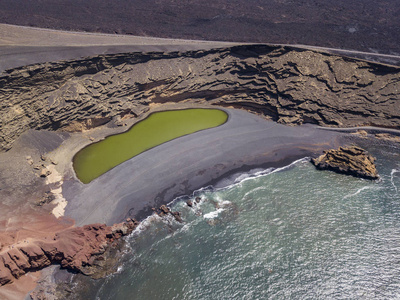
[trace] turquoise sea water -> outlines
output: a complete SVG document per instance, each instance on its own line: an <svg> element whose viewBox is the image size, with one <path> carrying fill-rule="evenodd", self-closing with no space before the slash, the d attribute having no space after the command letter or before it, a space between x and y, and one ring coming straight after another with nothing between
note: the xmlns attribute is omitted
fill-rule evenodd
<svg viewBox="0 0 400 300"><path fill-rule="evenodd" d="M219 190L207 189L196 192L191 199L199 196L202 200L191 208L185 203L188 198L175 200L171 205L172 210L181 212L184 223L180 224L171 218L149 217L128 239L127 253L120 265L117 273L94 283L89 289L93 299L396 299L400 298L400 153L399 148L387 147L370 149L377 158L378 169L382 178L380 181L370 181L337 174L327 171L317 171L306 159L295 162L289 166L275 170L265 170L264 175L243 179L228 187Z"/></svg>

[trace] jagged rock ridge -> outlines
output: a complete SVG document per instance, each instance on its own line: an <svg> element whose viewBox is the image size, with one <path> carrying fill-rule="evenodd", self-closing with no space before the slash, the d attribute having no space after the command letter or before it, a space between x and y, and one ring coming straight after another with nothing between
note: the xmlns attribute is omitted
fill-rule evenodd
<svg viewBox="0 0 400 300"><path fill-rule="evenodd" d="M122 237L131 233L138 224L135 220L129 219L125 222L108 226L101 224L94 224L77 227L56 233L52 239L34 241L6 247L0 252L0 286L10 283L21 276L30 271L39 270L44 268L52 264L59 264L65 269L90 275L98 271L93 269L98 265L98 261L104 261L103 255L110 246Z"/></svg>
<svg viewBox="0 0 400 300"><path fill-rule="evenodd" d="M317 158L311 160L317 169L324 170L330 170L334 171L338 173L346 174L367 179L378 179L379 177L375 164L375 158L370 155L367 151L361 148L354 146L349 147L339 147L339 149L332 149L324 152L324 154Z"/></svg>
<svg viewBox="0 0 400 300"><path fill-rule="evenodd" d="M150 103L183 102L202 103L243 108L265 115L280 123L299 124L307 122L328 126L348 126L371 125L400 128L400 68L386 66L300 49L259 45L246 45L229 48L199 51L164 53L134 53L98 56L81 60L40 64L10 70L0 76L0 150L9 150L15 139L29 128L55 130L64 128L75 121L87 124L96 123L96 119L107 120L123 115L139 116L148 111Z"/></svg>

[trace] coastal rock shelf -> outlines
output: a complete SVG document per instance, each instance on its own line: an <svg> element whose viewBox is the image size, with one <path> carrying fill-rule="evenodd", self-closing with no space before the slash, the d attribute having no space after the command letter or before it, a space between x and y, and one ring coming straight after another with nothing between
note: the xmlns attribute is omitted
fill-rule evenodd
<svg viewBox="0 0 400 300"><path fill-rule="evenodd" d="M361 148L354 146L350 147L340 147L337 150L333 149L326 151L324 151L325 153L316 159L312 159L313 164L320 170L331 170L335 172L350 175L367 179L378 179L379 177L375 164L375 158L368 154L368 152Z"/></svg>
<svg viewBox="0 0 400 300"><path fill-rule="evenodd" d="M366 125L400 128L399 92L400 88L400 68L392 67L301 49L260 45L244 45L235 47L201 51L162 53L134 53L98 56L79 60L39 64L14 69L3 72L0 78L0 149L5 151L11 148L15 139L28 129L71 130L71 123L75 129L90 127L123 117L130 116L136 117L148 112L150 104L173 102L202 103L240 108L263 114L269 118L281 123L296 124L308 122L326 126L344 127Z"/></svg>
<svg viewBox="0 0 400 300"><path fill-rule="evenodd" d="M131 233L138 224L135 220L129 219L125 222L108 226L101 224L93 224L74 228L59 232L53 236L43 240L29 240L17 245L11 245L4 248L0 254L0 286L11 283L23 275L28 272L42 269L52 264L60 264L63 268L88 275L94 275L102 271L95 268L105 263L105 254L112 244L117 242L121 237Z"/></svg>

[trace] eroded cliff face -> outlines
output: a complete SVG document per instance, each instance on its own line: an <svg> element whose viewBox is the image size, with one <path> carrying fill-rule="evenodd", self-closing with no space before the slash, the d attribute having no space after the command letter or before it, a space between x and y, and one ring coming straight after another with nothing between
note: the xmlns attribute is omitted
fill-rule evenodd
<svg viewBox="0 0 400 300"><path fill-rule="evenodd" d="M102 120L101 124L118 116L139 116L149 110L150 103L184 102L197 102L242 108L263 114L281 123L298 124L309 122L322 125L343 127L365 125L400 128L400 68L385 66L306 50L258 45L247 45L229 48L181 53L135 53L99 56L75 61L39 64L11 70L2 74L0 78L0 149L4 151L10 149L15 139L29 128L56 130L66 128L72 124L97 124L96 120Z"/></svg>
<svg viewBox="0 0 400 300"><path fill-rule="evenodd" d="M88 275L102 276L108 270L103 270L106 262L105 252L118 242L120 238L129 234L136 228L138 222L129 218L126 222L115 224L111 227L104 224L94 224L71 228L57 233L44 239L34 240L24 240L17 244L6 246L0 250L0 286L10 283L17 279L28 272L42 269L52 264L60 264L63 268Z"/></svg>

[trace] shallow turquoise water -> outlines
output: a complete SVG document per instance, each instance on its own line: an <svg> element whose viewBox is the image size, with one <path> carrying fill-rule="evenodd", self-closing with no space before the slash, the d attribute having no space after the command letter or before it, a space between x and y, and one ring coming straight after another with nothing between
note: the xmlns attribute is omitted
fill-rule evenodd
<svg viewBox="0 0 400 300"><path fill-rule="evenodd" d="M247 179L224 189L199 191L195 194L203 199L191 209L184 201L178 199L171 204L172 210L181 211L184 224L180 224L173 220L150 217L129 239L130 247L117 273L97 282L90 292L99 299L396 299L400 297L400 168L399 149L376 150L378 155L378 169L382 177L380 182L363 180L326 171L318 171L306 160L298 161L287 167L272 171L266 170L264 175Z"/></svg>

